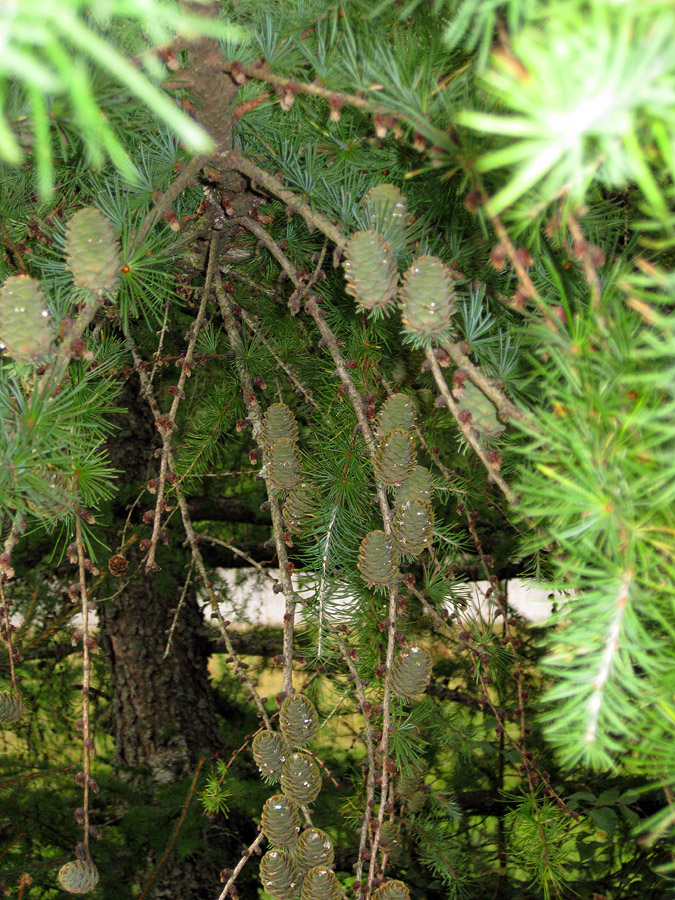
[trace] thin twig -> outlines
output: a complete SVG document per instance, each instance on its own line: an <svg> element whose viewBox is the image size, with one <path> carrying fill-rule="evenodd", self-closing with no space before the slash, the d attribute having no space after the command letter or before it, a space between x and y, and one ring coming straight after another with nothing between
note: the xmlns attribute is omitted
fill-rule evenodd
<svg viewBox="0 0 675 900"><path fill-rule="evenodd" d="M235 673L246 687L266 727L270 728L270 721L261 698L239 660L227 630L227 624L219 609L219 599L206 570L189 513L186 497L180 485L176 484L174 487L185 533L191 548L192 556L209 598L210 607L217 620L219 632L232 660ZM138 366L142 394L156 419L159 415L159 408L146 372L143 367ZM126 333L126 342L136 363L140 362L140 355L129 333ZM172 451L169 449L168 462L174 468Z"/></svg>
<svg viewBox="0 0 675 900"><path fill-rule="evenodd" d="M22 255L13 241L4 223L2 225L2 233L3 243L9 250L16 260L17 266L25 275L29 273Z"/></svg>
<svg viewBox="0 0 675 900"><path fill-rule="evenodd" d="M395 636L398 607L396 590L391 586L388 590L389 601L388 614L387 645L383 686L382 723L382 739L380 745L382 764L380 805L371 847L371 855L367 888L369 893L374 882L376 861L380 835L386 808L389 773L386 763L388 758L391 717L391 674L396 644ZM364 403L355 386L340 350L337 339L327 322L313 295L305 303L305 308L314 320L334 360L339 376L351 402L372 463L375 459L376 442L365 411ZM392 534L392 515L383 485L377 480L376 487L385 533ZM367 807L363 827L367 832L370 819L370 807Z"/></svg>
<svg viewBox="0 0 675 900"><path fill-rule="evenodd" d="M184 190L200 171L209 157L205 156L197 156L190 160L167 189L155 202L153 207L146 216L132 239L129 252L130 257L144 240L163 212L167 211Z"/></svg>
<svg viewBox="0 0 675 900"><path fill-rule="evenodd" d="M170 628L167 640L167 644L163 656L163 661L168 657L171 647L174 632L178 622L179 616L183 606L191 580L192 573L194 565L194 559L191 559L189 570L183 586L179 600Z"/></svg>
<svg viewBox="0 0 675 900"><path fill-rule="evenodd" d="M270 509L273 532L280 572L280 578L285 600L285 611L283 619L283 691L288 694L293 692L293 673L294 621L297 596L291 580L291 569L284 539L284 526L280 507L275 488L268 476L264 478ZM253 425L253 432L263 457L263 462L267 462L267 450L262 440L262 415L248 371L242 366L238 372L249 417ZM216 272L215 283L216 295L230 343L235 352L241 352L242 348L241 336L234 316L232 298L225 290L218 272Z"/></svg>
<svg viewBox="0 0 675 900"><path fill-rule="evenodd" d="M317 410L320 408L312 393L311 389L301 381L292 366L284 361L268 339L262 332L262 324L252 315L242 308L241 317L249 328L262 342L273 357L278 366L287 376L298 392L300 392L307 402Z"/></svg>
<svg viewBox="0 0 675 900"><path fill-rule="evenodd" d="M168 858L171 851L176 842L180 831L185 821L188 809L195 792L199 773L207 757L202 757L197 764L189 790L178 821L175 827L171 838L163 854L149 878L137 900L143 900L147 892L157 876L162 867Z"/></svg>
<svg viewBox="0 0 675 900"><path fill-rule="evenodd" d="M298 288L301 284L301 281L294 266L288 258L283 252L278 244L261 225L249 217L244 216L230 219L231 223L241 225L257 236L275 258L285 273L293 282Z"/></svg>
<svg viewBox="0 0 675 900"><path fill-rule="evenodd" d="M216 268L215 235L211 242L210 253L205 283L197 316L191 326L190 339L186 350L176 391L168 416L159 416L155 423L162 439L162 449L159 475L157 482L156 500L151 541L145 566L146 572L157 570L155 558L160 531L161 517L172 438L178 407L183 394L183 388L190 369L199 332L206 317L206 308L211 285Z"/></svg>
<svg viewBox="0 0 675 900"><path fill-rule="evenodd" d="M374 102L358 94L349 94L324 87L316 81L308 82L300 82L282 76L276 75L263 63L244 65L237 63L223 62L222 70L231 74L234 67L238 76L242 74L248 78L266 82L274 87L283 89L289 87L296 92L303 93L356 108L369 113L391 114L390 108L380 103Z"/></svg>
<svg viewBox="0 0 675 900"><path fill-rule="evenodd" d="M217 539L209 535L202 532L195 535L199 541L205 541L224 548L228 550L243 559L256 569L260 574L278 584L277 579L261 564L243 551L231 544L221 539Z"/></svg>
<svg viewBox="0 0 675 900"><path fill-rule="evenodd" d="M173 303L173 298L169 298L165 305L164 316L161 328L159 334L159 339L156 351L153 355L154 356L153 365L149 378L151 385L154 380L161 356L161 352L163 347L163 343L167 332L168 324L169 311Z"/></svg>
<svg viewBox="0 0 675 900"><path fill-rule="evenodd" d="M82 621L83 665L82 708L83 760L83 826L84 834L83 841L87 859L91 859L89 848L89 805L90 773L90 755L91 749L89 705L91 666L89 640L89 606L85 578L85 560L81 521L80 514L75 515L75 528Z"/></svg>
<svg viewBox="0 0 675 900"><path fill-rule="evenodd" d="M86 303L63 336L60 344L53 357L49 359L38 383L37 394L41 398L50 391L55 391L60 382L64 378L68 366L74 355L73 346L82 336L87 328L93 320L98 310L104 301L104 292L98 292L93 299Z"/></svg>
<svg viewBox="0 0 675 900"><path fill-rule="evenodd" d="M523 294L532 299L549 327L556 333L559 329L559 324L542 298L518 255L517 251L499 215L493 215L489 218L504 250L515 271L520 283ZM488 197L481 185L480 190L484 204L488 203Z"/></svg>
<svg viewBox="0 0 675 900"><path fill-rule="evenodd" d="M229 877L218 899L219 900L225 900L241 871L247 862L260 845L264 839L264 833L261 831L252 844L244 851L240 860Z"/></svg>
<svg viewBox="0 0 675 900"><path fill-rule="evenodd" d="M342 640L338 640L338 646L352 677L364 720L364 727L368 764L368 772L367 776L365 814L361 830L356 872L356 882L361 883L363 875L364 853L368 837L370 821L370 811L374 807L376 762L375 757L373 730L368 712L368 703L361 679L347 648Z"/></svg>
<svg viewBox="0 0 675 900"><path fill-rule="evenodd" d="M426 353L435 381L441 394L457 423L465 438L487 470L489 479L499 486L509 503L515 504L517 500L516 496L503 478L491 464L484 450L472 429L470 422L462 421L459 407L449 389L435 355L431 349L427 348Z"/></svg>
<svg viewBox="0 0 675 900"><path fill-rule="evenodd" d="M494 403L501 419L512 418L520 421L524 418L523 414L491 380L476 366L470 360L462 351L458 345L450 341L442 341L441 345L448 353L457 366L465 372L473 383Z"/></svg>

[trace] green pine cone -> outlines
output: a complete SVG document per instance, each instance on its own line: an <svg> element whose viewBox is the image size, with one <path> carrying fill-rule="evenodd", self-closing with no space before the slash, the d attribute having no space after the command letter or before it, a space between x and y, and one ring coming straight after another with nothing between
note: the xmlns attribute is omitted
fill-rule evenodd
<svg viewBox="0 0 675 900"><path fill-rule="evenodd" d="M375 458L375 472L379 481L388 486L397 486L406 480L412 473L416 464L416 454L413 437L410 432L396 429L385 434L378 447Z"/></svg>
<svg viewBox="0 0 675 900"><path fill-rule="evenodd" d="M332 867L334 860L334 848L331 838L323 831L314 827L310 827L301 833L293 852L298 867L303 874L315 866Z"/></svg>
<svg viewBox="0 0 675 900"><path fill-rule="evenodd" d="M428 796L426 792L418 789L410 798L407 804L409 812L413 814L417 814L421 812L426 804Z"/></svg>
<svg viewBox="0 0 675 900"><path fill-rule="evenodd" d="M362 577L369 586L389 586L395 583L398 577L398 559L393 544L392 538L386 535L383 531L376 530L369 533L361 542L358 560L357 564Z"/></svg>
<svg viewBox="0 0 675 900"><path fill-rule="evenodd" d="M396 695L407 702L412 702L425 691L431 679L432 665L430 656L424 648L417 646L412 646L399 654L393 663L391 674L391 684Z"/></svg>
<svg viewBox="0 0 675 900"><path fill-rule="evenodd" d="M321 499L320 491L312 484L307 482L299 482L289 493L283 508L283 519L289 531L293 533L300 534L310 530L315 519L316 511Z"/></svg>
<svg viewBox="0 0 675 900"><path fill-rule="evenodd" d="M458 405L461 413L471 413L470 425L478 433L486 437L493 437L504 431L505 427L503 423L498 420L496 408L490 399L484 395L480 389L468 380L463 383L461 396L458 397Z"/></svg>
<svg viewBox="0 0 675 900"><path fill-rule="evenodd" d="M257 734L252 741L252 751L254 759L263 777L278 780L281 775L282 768L290 752L290 748L284 738L276 732L266 730Z"/></svg>
<svg viewBox="0 0 675 900"><path fill-rule="evenodd" d="M298 693L285 698L279 711L279 725L282 733L291 746L296 747L302 746L312 740L318 729L319 724L317 711L312 702L303 695Z"/></svg>
<svg viewBox="0 0 675 900"><path fill-rule="evenodd" d="M70 893L79 894L86 894L93 890L96 886L99 880L99 874L95 865L90 861L78 859L67 863L59 869L58 880L62 889Z"/></svg>
<svg viewBox="0 0 675 900"><path fill-rule="evenodd" d="M343 264L347 283L346 290L349 295L353 296L360 307L367 310L384 309L392 304L398 283L398 273L390 248L376 231L360 231L351 236L345 249L345 259Z"/></svg>
<svg viewBox="0 0 675 900"><path fill-rule="evenodd" d="M401 556L418 557L426 549L431 547L433 542L433 528L434 518L433 509L430 502L417 497L413 498L401 504L397 504L392 526L392 532L395 544Z"/></svg>
<svg viewBox="0 0 675 900"><path fill-rule="evenodd" d="M27 275L18 275L7 278L0 289L0 347L14 360L24 362L36 362L48 353L53 336L49 323L46 297L40 282Z"/></svg>
<svg viewBox="0 0 675 900"><path fill-rule="evenodd" d="M302 883L301 894L301 900L341 900L342 892L339 882L333 871L325 866L320 865L312 868L308 871Z"/></svg>
<svg viewBox="0 0 675 900"><path fill-rule="evenodd" d="M402 881L389 879L372 893L372 900L410 900L410 895L408 887Z"/></svg>
<svg viewBox="0 0 675 900"><path fill-rule="evenodd" d="M420 788L423 784L423 780L428 770L428 766L425 760L420 760L416 763L412 763L409 772L402 772L397 781L397 790L402 799L410 799Z"/></svg>
<svg viewBox="0 0 675 900"><path fill-rule="evenodd" d="M113 293L118 286L121 274L121 258L119 248L114 236L112 222L99 210L92 207L85 207L73 215L66 227L66 263L77 286L90 291Z"/></svg>
<svg viewBox="0 0 675 900"><path fill-rule="evenodd" d="M295 441L285 438L278 438L268 451L268 460L267 471L270 479L275 487L290 490L300 482L301 476L301 459Z"/></svg>
<svg viewBox="0 0 675 900"><path fill-rule="evenodd" d="M262 830L271 844L277 847L293 847L297 840L300 828L300 819L297 807L282 793L268 798L264 805L261 817L261 824Z"/></svg>
<svg viewBox="0 0 675 900"><path fill-rule="evenodd" d="M313 803L322 788L322 780L319 769L315 761L305 753L297 752L290 755L284 763L281 775L281 787L284 794L297 805L305 805Z"/></svg>
<svg viewBox="0 0 675 900"><path fill-rule="evenodd" d="M401 192L395 185L388 183L380 183L371 188L364 199L364 208L370 228L376 231L390 244L393 253L396 258L405 246L405 233L409 218L406 199Z"/></svg>
<svg viewBox="0 0 675 900"><path fill-rule="evenodd" d="M5 723L11 723L19 720L22 716L24 712L24 706L20 697L13 691L0 691L0 722Z"/></svg>
<svg viewBox="0 0 675 900"><path fill-rule="evenodd" d="M418 465L413 470L411 474L396 491L395 497L397 505L400 506L414 498L430 501L432 496L433 488L433 483L429 471L425 468Z"/></svg>
<svg viewBox="0 0 675 900"><path fill-rule="evenodd" d="M296 444L298 437L298 425L293 411L284 403L275 403L266 410L263 420L262 431L262 436L265 446L270 447L279 439L287 439Z"/></svg>
<svg viewBox="0 0 675 900"><path fill-rule="evenodd" d="M407 332L415 335L432 336L442 334L449 326L453 312L454 286L449 269L435 256L422 256L415 260L405 274L399 295L402 313L402 321Z"/></svg>
<svg viewBox="0 0 675 900"><path fill-rule="evenodd" d="M402 846L401 835L399 827L394 822L385 821L381 826L379 846L382 852L387 854L390 862L395 863L400 859L402 852Z"/></svg>
<svg viewBox="0 0 675 900"><path fill-rule="evenodd" d="M276 900L289 900L296 892L300 879L300 874L292 855L288 850L280 849L272 849L263 856L260 863L260 877L264 890Z"/></svg>
<svg viewBox="0 0 675 900"><path fill-rule="evenodd" d="M415 424L415 411L412 399L405 393L392 394L385 402L379 412L377 432L380 438L384 437L388 432L395 430L412 431Z"/></svg>

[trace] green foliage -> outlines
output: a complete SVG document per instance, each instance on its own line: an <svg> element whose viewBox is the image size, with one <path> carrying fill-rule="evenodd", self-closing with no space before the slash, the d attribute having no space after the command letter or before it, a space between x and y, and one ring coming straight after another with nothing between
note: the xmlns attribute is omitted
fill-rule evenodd
<svg viewBox="0 0 675 900"><path fill-rule="evenodd" d="M16 166L28 153L35 152L40 189L44 198L52 194L54 177L49 116L72 118L83 141L91 165L100 168L107 156L127 178L136 179L136 170L119 137L111 127L91 88L91 66L100 68L167 124L196 152L207 152L214 146L208 135L176 107L128 58L132 44L155 79L163 73L163 67L140 37L144 30L154 46L165 43L178 31L194 38L203 35L232 40L243 39L243 31L220 21L188 13L173 4L156 1L140 6L130 0L86 4L80 0L67 0L57 3L22 0L0 12L0 27L3 37L3 50L0 68L0 91L3 99L20 84L24 92L21 102L23 115L5 115L0 110L0 159ZM25 118L31 119L33 134L19 132ZM120 20L126 25L121 48L117 46ZM117 20L115 29L110 28L113 19Z"/></svg>
<svg viewBox="0 0 675 900"><path fill-rule="evenodd" d="M568 821L566 817L555 803L549 800L538 800L528 797L520 799L514 798L514 805L506 817L505 824L508 830L511 847L518 864L522 866L531 876L534 885L541 889L546 900L552 896L559 896L568 879L567 864L569 857Z"/></svg>
<svg viewBox="0 0 675 900"><path fill-rule="evenodd" d="M227 816L229 809L229 802L233 795L231 789L225 782L228 773L226 764L220 759L216 764L214 770L208 774L206 782L199 796L204 812L212 816L218 814Z"/></svg>
<svg viewBox="0 0 675 900"><path fill-rule="evenodd" d="M78 593L56 566L82 518L87 548L132 564L115 583L87 581L100 604L103 655L114 664L125 632L114 603L141 570L157 515L168 563L187 578L179 604L193 604L194 547L201 548L208 575L229 546L261 566L287 565L274 589L295 571L297 670L278 696L279 732L223 719L223 753L205 779L150 787L136 771L133 787L111 776L112 741L101 738L95 774L111 796L100 801L103 840L96 858L104 897L143 890L140 859L198 860L209 851L201 818L260 814L269 849L261 861L262 884L271 896L312 898L337 896L353 862L367 863L381 809L386 826L373 865L380 897L591 897L660 891L672 864L674 741L675 347L673 253L673 9L666 2L472 0L222 2L229 23L162 2L18 2L0 11L0 226L0 527L3 544L19 541L0 571L22 624L13 632L21 681L11 682L7 655L0 695L9 819L33 823L7 852L12 874L27 858L35 874L73 858L75 787L20 788L21 768L75 763L80 682L73 666L56 667L68 640L39 656L72 614L64 597ZM237 98L215 125L234 128L234 140L174 192L190 153L213 150L186 89L179 91L192 119L156 84L167 75L151 49L177 34L178 44L164 53L178 82L197 47L182 38L219 38L224 60L208 72L237 84ZM272 684L258 706L271 720L280 683L258 660L213 684L219 703L245 718L249 675ZM555 593L555 615L535 629L509 606L506 583L516 573ZM109 671L98 661L94 719L117 716L127 695L111 698ZM481 617L471 613L468 579L489 579ZM263 784L244 766L232 765L249 739ZM299 806L316 800L317 827L300 832ZM118 408L121 390L152 412ZM38 873L31 899L57 890ZM147 571L159 593L174 581ZM160 669L135 696L164 678Z"/></svg>

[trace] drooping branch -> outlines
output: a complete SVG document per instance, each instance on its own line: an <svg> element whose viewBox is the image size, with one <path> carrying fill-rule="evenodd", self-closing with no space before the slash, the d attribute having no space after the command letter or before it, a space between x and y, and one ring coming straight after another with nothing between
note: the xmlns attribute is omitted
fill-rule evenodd
<svg viewBox="0 0 675 900"><path fill-rule="evenodd" d="M489 479L499 486L509 503L514 504L517 500L516 496L488 458L486 453L472 429L469 421L463 421L460 409L449 389L435 355L432 350L428 348L426 354L430 367L440 393L451 412L464 436L486 469Z"/></svg>
<svg viewBox="0 0 675 900"><path fill-rule="evenodd" d="M173 433L178 409L186 379L191 370L195 347L201 327L205 320L208 297L216 266L215 237L211 243L208 267L200 305L195 321L191 325L190 338L182 364L178 384L168 416L156 416L155 423L162 439L162 448L159 475L156 488L156 500L151 541L145 567L147 573L156 569L155 555L160 533L161 516L164 506L164 495Z"/></svg>
<svg viewBox="0 0 675 900"><path fill-rule="evenodd" d="M289 562L284 537L284 528L281 510L275 489L267 475L265 482L272 521L273 533L280 570L280 577L285 600L283 658L283 691L290 694L293 690L292 669L294 638L294 620L297 597L291 579L292 567ZM242 366L239 371L244 400L263 459L267 461L267 450L262 440L262 415L248 371ZM236 351L242 351L241 337L233 312L233 302L223 285L219 273L216 273L215 284L216 295L231 346Z"/></svg>
<svg viewBox="0 0 675 900"><path fill-rule="evenodd" d="M90 685L91 673L89 623L89 604L85 579L85 557L81 521L79 513L75 516L75 526L79 588L81 605L83 657L82 664L82 719L83 753L83 840L86 857L90 861L89 840L89 809L91 757L93 746L90 733Z"/></svg>
<svg viewBox="0 0 675 900"><path fill-rule="evenodd" d="M193 560L206 590L212 612L216 618L220 634L231 658L235 674L246 687L266 727L270 728L270 721L261 699L246 671L241 664L235 651L227 631L228 624L220 611L219 598L206 569L188 509L187 499L181 486L177 483L174 487L184 529L190 546ZM156 419L160 412L147 372L139 365L140 355L129 333L126 333L126 343L138 368L141 391ZM170 467L174 469L173 455L170 446L167 457Z"/></svg>
<svg viewBox="0 0 675 900"><path fill-rule="evenodd" d="M377 444L366 414L365 405L354 384L345 360L340 351L337 338L328 324L314 294L310 293L309 286L303 285L293 265L281 248L258 224L243 218L240 223L248 228L260 238L271 251L295 286L298 297L306 296L305 309L315 322L336 366L340 379L353 407L359 428L366 444L371 461L374 466ZM371 857L366 892L368 896L374 884L378 845L386 808L389 783L388 760L391 719L391 676L396 644L396 626L398 610L398 600L395 588L391 585L388 590L387 644L383 688L381 753L382 759L381 790L379 810L371 847ZM376 490L386 535L392 535L392 514L383 484L376 478ZM367 804L362 828L368 833L370 824L371 807Z"/></svg>

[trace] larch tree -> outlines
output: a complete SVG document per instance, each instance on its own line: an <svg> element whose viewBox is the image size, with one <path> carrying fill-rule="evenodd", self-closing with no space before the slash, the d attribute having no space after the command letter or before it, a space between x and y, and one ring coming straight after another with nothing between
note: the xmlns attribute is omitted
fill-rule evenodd
<svg viewBox="0 0 675 900"><path fill-rule="evenodd" d="M675 11L666 0L285 0L172 3L159 0L17 0L0 4L0 588L3 763L0 888L24 900L93 891L106 898L268 896L280 900L452 898L665 897L672 888L675 772L675 321L674 317ZM255 567L285 602L280 633L238 630L221 612L228 594L215 569L243 564ZM508 600L508 578L530 577L554 595L554 614L537 628L521 619ZM259 656L279 669L279 693L263 695L269 674L250 665ZM485 584L481 616L470 611L468 580Z"/></svg>

